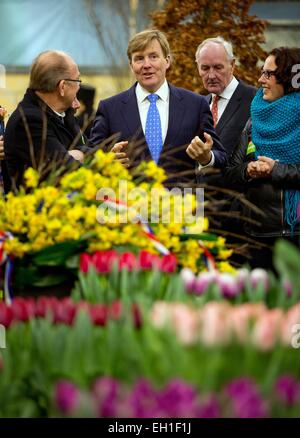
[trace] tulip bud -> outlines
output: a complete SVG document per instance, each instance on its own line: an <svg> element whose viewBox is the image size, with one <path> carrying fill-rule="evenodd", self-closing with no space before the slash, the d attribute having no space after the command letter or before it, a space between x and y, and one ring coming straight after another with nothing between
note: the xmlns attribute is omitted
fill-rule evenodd
<svg viewBox="0 0 300 438"><path fill-rule="evenodd" d="M208 271L210 272L203 272L199 274L195 281L195 285L194 287L196 294L202 295L200 294L202 294L206 291L210 284L211 284L216 280L217 276L216 272L212 271Z"/></svg>
<svg viewBox="0 0 300 438"><path fill-rule="evenodd" d="M219 275L217 279L217 283L219 286L221 294L226 298L232 298L236 296L240 291L240 289L237 282L235 277L228 273L223 273Z"/></svg>
<svg viewBox="0 0 300 438"><path fill-rule="evenodd" d="M269 280L267 271L264 271L266 270L259 268L255 268L257 269L252 270L250 274L250 281L251 285L253 288L257 288L258 285L261 284L263 285L265 291L267 291L269 287Z"/></svg>
<svg viewBox="0 0 300 438"><path fill-rule="evenodd" d="M190 292L194 291L196 278L192 270L188 268L184 268L180 271L180 275L183 281L185 288Z"/></svg>

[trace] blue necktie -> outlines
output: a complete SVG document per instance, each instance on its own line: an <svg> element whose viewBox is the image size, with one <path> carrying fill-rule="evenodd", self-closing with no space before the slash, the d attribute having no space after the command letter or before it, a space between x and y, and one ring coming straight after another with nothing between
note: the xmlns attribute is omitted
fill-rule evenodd
<svg viewBox="0 0 300 438"><path fill-rule="evenodd" d="M161 122L159 112L156 105L156 102L159 96L155 94L151 94L147 97L150 102L150 104L147 115L145 130L145 137L153 160L157 163L162 149L163 144L162 137Z"/></svg>

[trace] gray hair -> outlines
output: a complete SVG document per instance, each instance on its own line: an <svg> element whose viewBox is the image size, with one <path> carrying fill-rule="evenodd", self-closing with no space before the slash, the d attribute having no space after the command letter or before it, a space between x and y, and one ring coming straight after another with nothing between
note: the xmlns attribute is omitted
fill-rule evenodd
<svg viewBox="0 0 300 438"><path fill-rule="evenodd" d="M219 36L218 37L205 39L198 47L196 51L195 57L197 62L200 52L204 47L205 46L211 43L219 44L219 45L223 46L227 54L229 61L235 60L234 59L232 44L224 39L223 37Z"/></svg>
<svg viewBox="0 0 300 438"><path fill-rule="evenodd" d="M47 50L38 55L33 62L30 71L30 82L29 87L36 91L47 92L51 92L55 90L58 84L58 82L66 77L70 74L70 65L76 62L65 52L56 50Z"/></svg>

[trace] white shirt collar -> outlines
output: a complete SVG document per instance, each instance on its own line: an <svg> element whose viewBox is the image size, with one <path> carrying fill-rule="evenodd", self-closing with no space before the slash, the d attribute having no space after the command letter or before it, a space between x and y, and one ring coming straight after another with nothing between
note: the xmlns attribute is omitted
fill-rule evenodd
<svg viewBox="0 0 300 438"><path fill-rule="evenodd" d="M158 95L160 99L166 102L168 101L169 97L169 88L166 78L164 82L161 86L161 87L154 93ZM146 90L138 83L137 82L136 91L135 89L137 100L139 104L145 100L151 93Z"/></svg>
<svg viewBox="0 0 300 438"><path fill-rule="evenodd" d="M60 113L56 111L52 108L51 108L54 113L60 117L65 117L65 112Z"/></svg>
<svg viewBox="0 0 300 438"><path fill-rule="evenodd" d="M230 100L239 83L237 79L233 76L232 80L219 96L227 100ZM216 96L214 95L216 94L212 94L212 97Z"/></svg>

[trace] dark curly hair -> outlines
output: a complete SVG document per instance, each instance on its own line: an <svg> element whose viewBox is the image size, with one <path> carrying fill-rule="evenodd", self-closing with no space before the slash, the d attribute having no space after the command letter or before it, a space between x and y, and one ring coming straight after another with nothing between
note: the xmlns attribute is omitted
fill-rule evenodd
<svg viewBox="0 0 300 438"><path fill-rule="evenodd" d="M284 94L288 94L296 91L300 91L300 48L294 47L278 47L269 52L268 56L273 55L275 59L276 66L277 66L275 75L277 82L283 85L284 90ZM299 65L297 69L295 66L292 72L293 66Z"/></svg>

